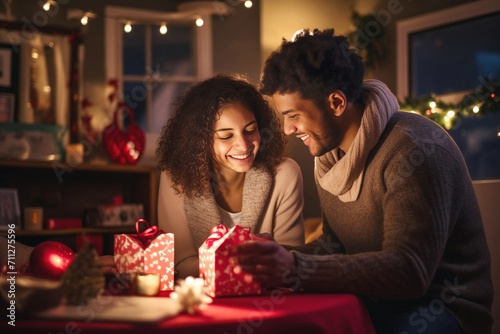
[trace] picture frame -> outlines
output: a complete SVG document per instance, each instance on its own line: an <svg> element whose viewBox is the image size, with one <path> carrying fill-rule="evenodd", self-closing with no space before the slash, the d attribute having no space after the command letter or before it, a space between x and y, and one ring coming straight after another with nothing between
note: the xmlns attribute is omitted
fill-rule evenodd
<svg viewBox="0 0 500 334"><path fill-rule="evenodd" d="M11 87L12 69L12 54L13 50L10 48L0 48L0 87Z"/></svg>
<svg viewBox="0 0 500 334"><path fill-rule="evenodd" d="M14 122L15 98L15 95L10 93L0 93L0 122Z"/></svg>
<svg viewBox="0 0 500 334"><path fill-rule="evenodd" d="M20 209L17 189L13 188L0 188L0 230L8 230L10 225L14 224L16 229L20 229L20 221L21 223L20 214Z"/></svg>

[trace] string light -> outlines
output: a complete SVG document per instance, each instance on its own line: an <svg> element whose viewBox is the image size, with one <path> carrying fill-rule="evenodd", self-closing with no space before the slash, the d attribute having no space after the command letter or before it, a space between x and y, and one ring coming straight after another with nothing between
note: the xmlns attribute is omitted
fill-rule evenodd
<svg viewBox="0 0 500 334"><path fill-rule="evenodd" d="M78 19L83 26L88 25L89 21L97 16L96 14L90 11L84 11L80 9L73 8L69 8L67 12L67 19ZM51 6L57 6L57 0L47 0L42 4L42 8L46 11L51 10ZM224 4L224 6L219 6L215 8L215 12L225 15L230 13L229 7ZM195 21L196 26L201 27L204 25L204 21L201 16L197 15ZM243 3L246 8L250 8L253 6L253 2L250 0L239 0L238 4L239 3ZM124 26L124 30L127 34L132 31L132 26L131 21L127 21L127 22ZM162 22L160 29L160 33L163 35L167 33L168 29L166 23ZM182 11L195 11L196 7L186 5L185 8L181 6L178 8ZM207 11L204 7L200 9L199 13L204 13ZM209 12L212 14L214 9L210 6Z"/></svg>
<svg viewBox="0 0 500 334"><path fill-rule="evenodd" d="M168 29L165 22L164 21L161 25L159 30L162 35L166 34L168 30Z"/></svg>
<svg viewBox="0 0 500 334"><path fill-rule="evenodd" d="M88 24L88 16L86 15L84 15L81 19L80 21L83 26L84 24L84 26Z"/></svg>
<svg viewBox="0 0 500 334"><path fill-rule="evenodd" d="M31 57L34 59L38 59L39 55L38 51L37 50L33 48L31 53Z"/></svg>
<svg viewBox="0 0 500 334"><path fill-rule="evenodd" d="M131 22L129 21L128 20L124 27L124 31L127 33L130 33L132 30Z"/></svg>
<svg viewBox="0 0 500 334"><path fill-rule="evenodd" d="M252 1L248 0L244 2L244 6L247 8L251 8L253 5Z"/></svg>
<svg viewBox="0 0 500 334"><path fill-rule="evenodd" d="M496 81L487 82L484 86L480 87L468 94L464 96L462 100L452 103L448 103L438 100L435 95L430 95L419 98L413 98L407 97L402 101L399 102L400 106L400 110L409 111L414 111L431 119L439 124L446 129L451 129L460 119L470 117L479 117L486 114L500 112L500 82Z"/></svg>
<svg viewBox="0 0 500 334"><path fill-rule="evenodd" d="M83 26L87 25L88 24L90 19L93 19L97 17L97 15L91 11L84 11L80 9L74 8L69 8L67 14L67 19L78 19Z"/></svg>
<svg viewBox="0 0 500 334"><path fill-rule="evenodd" d="M56 2L53 0L47 0L42 6L42 7L45 11L49 11L51 7L51 6L56 5Z"/></svg>

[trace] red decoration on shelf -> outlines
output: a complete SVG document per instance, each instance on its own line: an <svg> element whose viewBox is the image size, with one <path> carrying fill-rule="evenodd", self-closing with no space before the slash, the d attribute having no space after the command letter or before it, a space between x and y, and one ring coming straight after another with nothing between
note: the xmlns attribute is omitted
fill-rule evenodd
<svg viewBox="0 0 500 334"><path fill-rule="evenodd" d="M133 111L121 102L115 110L113 122L103 130L103 140L104 146L110 157L115 163L124 164L136 164L143 152L145 145L145 137L142 130L135 122ZM129 124L127 130L120 128L118 117L121 111L125 111L128 115Z"/></svg>
<svg viewBox="0 0 500 334"><path fill-rule="evenodd" d="M30 256L29 263L29 271L30 275L40 278L55 280L59 280L62 276L73 260L75 256L74 252L67 246L59 242L53 241L46 241L37 245L33 250Z"/></svg>

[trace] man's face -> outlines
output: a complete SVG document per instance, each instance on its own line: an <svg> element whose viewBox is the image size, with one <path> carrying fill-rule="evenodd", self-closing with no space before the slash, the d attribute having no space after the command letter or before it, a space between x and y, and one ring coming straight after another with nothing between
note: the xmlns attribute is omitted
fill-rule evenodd
<svg viewBox="0 0 500 334"><path fill-rule="evenodd" d="M305 145L309 147L310 153L314 156L320 156L339 146L343 136L343 132L333 116L330 113L327 108L327 102L325 99L325 110L321 110L312 100L303 99L299 92L281 94L276 92L272 97L275 105L278 112L282 114L284 118L284 131L286 135L293 135L302 140Z"/></svg>

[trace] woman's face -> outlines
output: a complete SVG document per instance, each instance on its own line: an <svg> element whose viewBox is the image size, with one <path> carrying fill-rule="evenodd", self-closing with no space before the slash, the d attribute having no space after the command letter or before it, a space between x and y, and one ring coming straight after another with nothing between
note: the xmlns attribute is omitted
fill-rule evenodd
<svg viewBox="0 0 500 334"><path fill-rule="evenodd" d="M213 147L215 164L221 173L232 171L240 173L249 171L253 166L260 144L260 135L256 119L253 113L241 103L234 103L226 106L221 112L219 119L217 119L214 125L214 142Z"/></svg>

